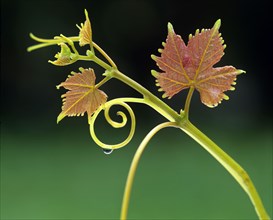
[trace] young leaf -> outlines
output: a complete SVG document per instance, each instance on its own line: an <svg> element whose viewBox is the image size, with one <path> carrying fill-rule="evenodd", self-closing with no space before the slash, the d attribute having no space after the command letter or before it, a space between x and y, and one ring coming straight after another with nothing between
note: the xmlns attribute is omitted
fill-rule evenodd
<svg viewBox="0 0 273 220"><path fill-rule="evenodd" d="M70 90L63 95L62 94L63 102L62 111L59 115L57 119L57 123L62 120L66 116L82 116L86 111L89 119L92 114L96 111L99 106L105 103L107 99L107 95L102 91L95 87L95 75L93 69L84 69L80 68L81 73L74 73L66 79L67 80L56 87L58 88L63 87Z"/></svg>
<svg viewBox="0 0 273 220"><path fill-rule="evenodd" d="M54 61L48 61L51 63L58 66L62 66L69 65L77 61L77 59L74 59L78 56L76 54L72 53L69 47L64 43L60 43L59 45L61 48L61 52L57 53L54 57L58 59Z"/></svg>
<svg viewBox="0 0 273 220"><path fill-rule="evenodd" d="M79 38L79 45L82 46L89 44L93 43L92 42L92 32L90 19L89 19L87 10L85 10L85 13L86 19L84 23L85 24L81 23L81 26L76 25L80 29Z"/></svg>
<svg viewBox="0 0 273 220"><path fill-rule="evenodd" d="M215 68L213 67L221 58L224 54L225 45L223 45L224 42L218 30L219 30L221 22L218 19L212 29L203 29L200 34L198 29L194 36L190 35L187 47L180 36L175 34L173 27L169 22L168 27L168 34L166 43L163 43L165 49L159 49L161 56L159 57L152 55L152 58L163 72L159 73L153 70L152 73L156 78L157 84L165 92L163 96L170 98L182 90L191 87L193 87L199 91L202 103L210 107L215 107L224 99L228 100L228 96L223 93L226 91L235 89L230 85L235 85L236 76L245 71L238 70L232 66L219 67Z"/></svg>

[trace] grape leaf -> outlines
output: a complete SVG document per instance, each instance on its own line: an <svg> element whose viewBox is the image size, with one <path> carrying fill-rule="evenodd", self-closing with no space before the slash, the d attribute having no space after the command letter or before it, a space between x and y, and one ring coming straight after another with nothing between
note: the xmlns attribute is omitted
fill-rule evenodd
<svg viewBox="0 0 273 220"><path fill-rule="evenodd" d="M61 48L61 52L58 52L54 57L58 59L54 61L49 60L49 62L53 64L58 66L62 66L69 65L77 61L77 59L75 59L77 55L76 54L71 52L70 48L64 43L60 43L59 45Z"/></svg>
<svg viewBox="0 0 273 220"><path fill-rule="evenodd" d="M107 96L104 92L100 90L95 87L95 75L93 69L86 69L80 68L81 73L76 73L72 72L72 74L66 80L56 87L58 88L63 87L69 90L64 94L62 96L63 102L62 111L59 115L57 119L57 123L62 120L66 116L82 116L86 111L89 119L93 113L103 104L107 101Z"/></svg>
<svg viewBox="0 0 273 220"><path fill-rule="evenodd" d="M80 29L79 38L79 45L82 46L89 44L93 43L92 42L92 32L90 19L89 19L87 10L85 10L85 13L86 19L84 23L85 24L81 23L81 26L76 25Z"/></svg>
<svg viewBox="0 0 273 220"><path fill-rule="evenodd" d="M226 46L219 32L221 21L217 20L212 29L203 29L200 34L198 29L194 36L190 35L187 47L181 37L175 33L172 25L168 22L168 34L166 43L163 43L164 49L158 49L162 56L158 57L152 54L152 58L163 72L160 73L156 71L152 70L152 74L156 79L157 85L161 87L158 91L164 91L163 97L173 98L171 97L184 89L194 87L200 94L201 102L210 107L215 107L224 99L228 100L228 96L224 94L225 91L236 89L230 85L235 85L236 76L245 72L242 70L238 70L232 66L227 66L214 68L213 66L218 62L224 54L224 50Z"/></svg>

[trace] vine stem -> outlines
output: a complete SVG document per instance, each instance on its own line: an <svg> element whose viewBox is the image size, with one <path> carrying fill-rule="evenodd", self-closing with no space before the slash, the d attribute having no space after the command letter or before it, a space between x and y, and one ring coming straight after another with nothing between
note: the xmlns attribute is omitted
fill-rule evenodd
<svg viewBox="0 0 273 220"><path fill-rule="evenodd" d="M246 171L236 162L227 154L211 140L192 124L189 120L185 120L183 124L179 127L192 138L197 142L215 158L227 171L231 174L244 190L246 192L255 208L257 214L260 220L270 220L269 216L266 212L258 193L257 192L254 185Z"/></svg>
<svg viewBox="0 0 273 220"><path fill-rule="evenodd" d="M172 122L176 121L177 122L181 121L184 115L180 115L164 102L160 99L154 95L148 90L138 83L124 74L118 70L114 70L108 73L113 77L123 82L137 91L144 96L145 104L149 105L151 107L167 119Z"/></svg>
<svg viewBox="0 0 273 220"><path fill-rule="evenodd" d="M176 123L172 122L166 122L161 124L160 124L155 127L148 133L139 146L135 154L130 167L127 179L123 198L120 219L122 220L126 220L127 216L131 191L134 179L137 167L142 154L148 143L154 135L162 129L168 127L176 127L177 125Z"/></svg>

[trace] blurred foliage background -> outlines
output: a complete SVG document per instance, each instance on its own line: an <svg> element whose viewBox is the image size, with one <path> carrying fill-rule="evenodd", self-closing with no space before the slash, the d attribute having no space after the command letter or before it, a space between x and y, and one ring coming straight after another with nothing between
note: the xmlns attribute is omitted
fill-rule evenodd
<svg viewBox="0 0 273 220"><path fill-rule="evenodd" d="M26 53L26 47L36 43L29 38L30 31L40 37L51 38L62 33L68 36L79 34L75 25L84 21L84 8L88 9L92 24L94 41L104 48L118 65L120 70L160 96L149 70L158 68L149 56L156 53L167 35L167 22L170 21L179 35L186 41L189 33L194 33L196 28L210 28L218 18L222 18L222 26L220 30L227 45L226 54L218 65L232 65L248 73L238 77L236 91L227 93L231 98L214 109L210 109L201 104L198 93L194 95L190 113L192 122L217 143L246 169L254 182L269 213L272 218L272 112L271 71L272 56L269 46L269 2L265 0L257 1L214 1L108 0L104 1L48 0L1 0L1 219L117 219L119 215L124 186L132 157L138 145L149 130L164 119L146 106L133 105L138 123L135 137L127 147L107 155L90 139L86 117L68 118L57 125L56 118L62 108L60 96L65 90L58 91L55 86L64 80L71 71L77 71L79 67L93 67L99 80L102 70L91 63L79 62L67 67L57 67L47 63L59 51L59 47L51 47L30 53ZM246 194L225 170L206 152L196 143L180 131L173 129L163 130L154 138L145 152L138 170L133 189L129 212L129 218L136 219L256 219L256 214ZM127 129L117 130L111 129L101 117L97 123L97 132L102 139L109 143L120 140L127 135ZM103 87L110 99L122 96L140 96L129 88L113 79ZM166 102L178 111L184 104L186 91Z"/></svg>

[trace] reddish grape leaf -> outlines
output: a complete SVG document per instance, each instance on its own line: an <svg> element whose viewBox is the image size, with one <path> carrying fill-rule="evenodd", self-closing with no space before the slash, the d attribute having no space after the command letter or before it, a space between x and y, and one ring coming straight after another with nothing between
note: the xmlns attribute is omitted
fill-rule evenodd
<svg viewBox="0 0 273 220"><path fill-rule="evenodd" d="M66 79L67 80L56 87L58 88L63 87L70 90L63 95L62 94L63 102L62 111L59 115L57 119L57 123L62 120L66 116L82 116L86 111L89 119L93 113L103 104L107 101L107 96L104 92L100 90L95 87L95 75L93 69L84 69L80 68L81 73L74 73Z"/></svg>
<svg viewBox="0 0 273 220"><path fill-rule="evenodd" d="M202 103L210 107L215 107L224 99L228 100L228 96L223 93L226 91L235 89L230 85L235 85L236 76L245 71L238 70L232 66L228 66L215 68L213 67L221 58L224 54L224 50L226 46L219 32L221 22L218 19L212 29L203 29L200 34L198 29L194 36L190 35L187 47L181 37L175 33L171 23L168 24L168 34L166 43L163 43L164 49L159 49L161 56L159 57L152 55L152 58L163 72L160 73L156 71L152 70L152 74L156 77L157 85L162 87L158 90L166 92L162 96L170 98L182 90L193 87L199 91Z"/></svg>
<svg viewBox="0 0 273 220"><path fill-rule="evenodd" d="M82 46L89 44L93 43L92 42L92 32L90 19L89 19L87 10L85 10L85 13L86 19L84 23L85 24L81 23L81 26L76 25L80 29L79 38L79 45Z"/></svg>

